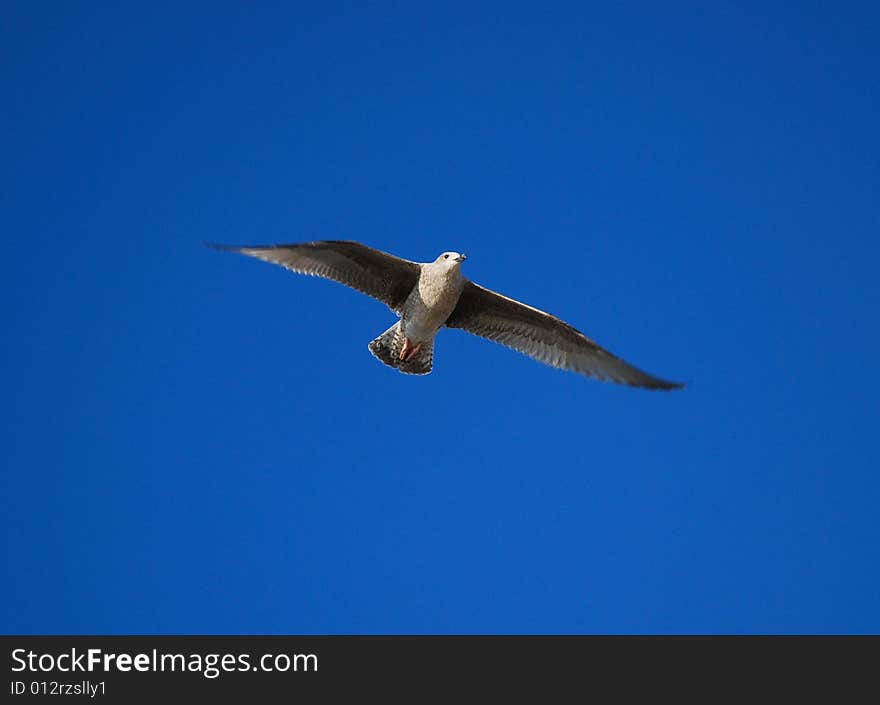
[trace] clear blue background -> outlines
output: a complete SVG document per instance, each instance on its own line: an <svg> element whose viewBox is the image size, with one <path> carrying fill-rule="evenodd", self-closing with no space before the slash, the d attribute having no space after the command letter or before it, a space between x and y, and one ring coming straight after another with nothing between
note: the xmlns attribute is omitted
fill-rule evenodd
<svg viewBox="0 0 880 705"><path fill-rule="evenodd" d="M0 36L3 108L0 204L3 362L0 627L14 633L880 632L877 277L880 95L879 12L873 3L657 3L475 4L123 3L6 2ZM691 384L684 392L663 395L603 384L551 369L460 331L441 332L432 376L412 379L381 366L365 346L394 319L382 305L342 287L202 247L201 240L241 243L294 242L325 238L354 239L423 262L450 248L468 253L467 276L561 316L637 366Z"/></svg>

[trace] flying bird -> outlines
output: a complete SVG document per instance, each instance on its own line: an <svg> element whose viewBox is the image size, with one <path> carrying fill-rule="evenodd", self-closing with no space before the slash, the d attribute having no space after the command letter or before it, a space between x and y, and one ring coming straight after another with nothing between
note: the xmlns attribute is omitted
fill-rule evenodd
<svg viewBox="0 0 880 705"><path fill-rule="evenodd" d="M483 287L463 277L461 267L467 256L454 252L443 252L433 262L420 263L400 258L354 241L317 241L297 244L262 246L234 246L204 243L215 249L235 252L279 265L298 273L326 278L353 288L386 304L401 319L369 343L370 352L385 364L407 374L422 375L430 373L433 366L435 336L441 327L458 328L509 347L548 365L598 379L653 390L672 390L684 385L658 378L636 368L603 348L576 329L553 315Z"/></svg>

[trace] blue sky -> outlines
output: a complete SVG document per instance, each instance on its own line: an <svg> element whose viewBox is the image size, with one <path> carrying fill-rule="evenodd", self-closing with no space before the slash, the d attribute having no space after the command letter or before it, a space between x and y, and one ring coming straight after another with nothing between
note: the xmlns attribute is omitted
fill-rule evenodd
<svg viewBox="0 0 880 705"><path fill-rule="evenodd" d="M6 3L0 23L0 79L3 91L0 209L4 388L0 514L5 540L0 625L6 633L479 633L880 632L877 304L880 11L866 3L642 3L474 4L119 3ZM365 346L394 320L384 306L337 285L204 248L200 242L274 243L349 238L423 262L448 249L467 252L466 276L563 317L629 361L658 375L690 382L684 393L647 393L564 374L459 331L440 332L433 375L412 379L380 365Z"/></svg>

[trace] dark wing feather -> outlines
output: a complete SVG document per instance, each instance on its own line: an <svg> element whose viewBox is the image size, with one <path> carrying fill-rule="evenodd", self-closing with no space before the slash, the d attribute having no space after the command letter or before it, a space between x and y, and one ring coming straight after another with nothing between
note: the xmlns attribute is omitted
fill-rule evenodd
<svg viewBox="0 0 880 705"><path fill-rule="evenodd" d="M259 246L230 246L204 243L214 249L237 252L279 265L298 273L326 278L348 286L383 302L393 310L398 311L418 281L421 265L352 241L318 241L298 244Z"/></svg>
<svg viewBox="0 0 880 705"><path fill-rule="evenodd" d="M617 357L588 338L584 334L552 315L467 281L457 306L445 324L450 327L462 329L481 337L500 343L551 366L580 373L595 378L643 388L666 390L679 388L684 385L659 379L636 368Z"/></svg>

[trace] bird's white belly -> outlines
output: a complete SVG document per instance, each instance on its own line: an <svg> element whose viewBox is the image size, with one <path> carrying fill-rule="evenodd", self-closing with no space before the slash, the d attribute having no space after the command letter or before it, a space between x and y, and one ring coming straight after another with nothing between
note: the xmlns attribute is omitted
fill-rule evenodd
<svg viewBox="0 0 880 705"><path fill-rule="evenodd" d="M438 282L426 281L422 277L408 298L403 308L402 325L404 334L411 340L419 342L431 340L449 317L456 305L461 292L461 285L457 282L442 281Z"/></svg>

